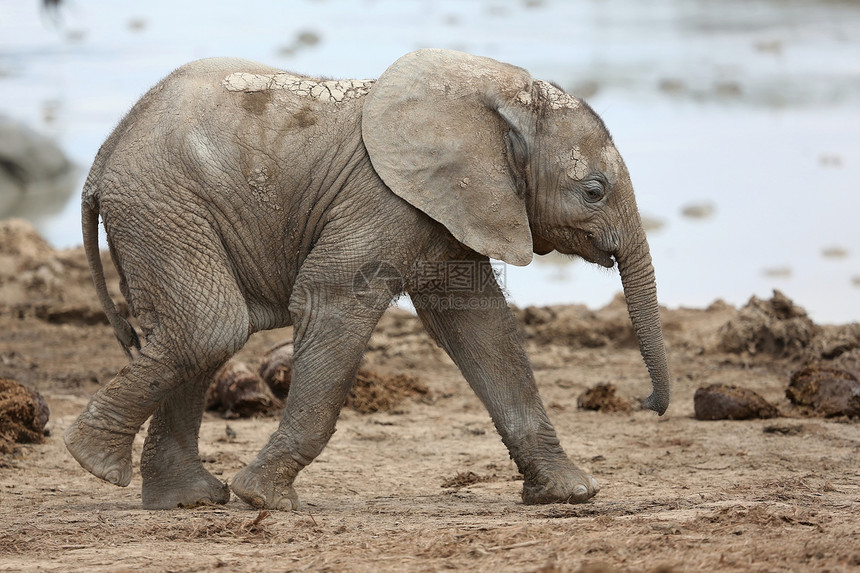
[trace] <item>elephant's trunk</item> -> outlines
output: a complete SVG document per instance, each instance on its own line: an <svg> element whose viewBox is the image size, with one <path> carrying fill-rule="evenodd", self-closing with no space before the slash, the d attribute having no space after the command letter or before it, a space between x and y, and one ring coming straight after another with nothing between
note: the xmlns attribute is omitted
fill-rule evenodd
<svg viewBox="0 0 860 573"><path fill-rule="evenodd" d="M629 314L642 356L650 374L652 382L652 392L644 402L644 406L662 415L667 409L670 399L670 377L656 292L656 280L647 241L642 230L636 230L631 238L616 254L620 274Z"/></svg>

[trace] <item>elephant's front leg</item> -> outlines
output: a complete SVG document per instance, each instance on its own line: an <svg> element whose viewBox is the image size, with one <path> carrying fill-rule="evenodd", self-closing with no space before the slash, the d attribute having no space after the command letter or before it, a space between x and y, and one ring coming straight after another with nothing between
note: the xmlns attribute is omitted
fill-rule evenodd
<svg viewBox="0 0 860 573"><path fill-rule="evenodd" d="M487 284L476 284L472 292L449 292L440 297L420 292L410 292L419 316L430 333L452 358L488 410L494 423L518 468L524 476L522 499L527 504L582 502L594 496L600 490L597 482L568 459L549 420L537 390L530 364L520 341L513 316L495 280L491 278ZM476 272L475 277L488 276L486 272ZM490 265L485 260L473 264Z"/></svg>
<svg viewBox="0 0 860 573"><path fill-rule="evenodd" d="M380 296L379 309L360 304L348 287L328 288L319 284L306 283L295 290L289 307L294 316L294 350L292 378L283 416L278 428L253 462L237 474L230 485L235 494L253 507L288 510L298 508L298 498L292 485L297 473L319 455L335 430L336 420L354 380L361 357L373 329L390 300Z"/></svg>

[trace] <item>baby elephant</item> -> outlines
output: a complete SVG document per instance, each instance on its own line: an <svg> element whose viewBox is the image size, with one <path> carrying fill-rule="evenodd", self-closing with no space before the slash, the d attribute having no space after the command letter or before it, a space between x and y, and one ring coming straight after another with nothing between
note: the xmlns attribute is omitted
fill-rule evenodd
<svg viewBox="0 0 860 573"><path fill-rule="evenodd" d="M557 250L608 267L618 266L634 329L654 387L644 405L662 414L668 406L670 381L651 260L628 172L603 122L586 103L510 64L453 51L426 48L401 57L377 80L315 80L239 59L207 59L180 67L141 98L100 149L81 194L84 244L99 298L123 348L139 350L111 382L98 391L64 436L68 449L85 469L111 483L126 487L132 475L132 442L141 425L152 416L141 459L143 507L162 508L229 501L229 487L203 469L197 444L206 388L212 374L257 331L294 325L293 382L281 423L254 461L234 477L230 487L242 500L258 508L295 509L299 503L292 484L298 472L316 458L329 440L373 328L394 297L408 293L425 328L450 355L485 406L524 479L522 498L526 504L582 502L599 492L596 481L569 461L545 412L513 318L490 267L489 258L526 266L535 254ZM140 325L144 345L108 296L98 250L98 216L103 220L121 289Z"/></svg>

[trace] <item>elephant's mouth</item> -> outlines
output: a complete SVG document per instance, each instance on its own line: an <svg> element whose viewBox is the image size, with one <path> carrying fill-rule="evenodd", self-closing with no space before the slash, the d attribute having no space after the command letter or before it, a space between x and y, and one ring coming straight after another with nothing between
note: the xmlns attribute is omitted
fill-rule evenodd
<svg viewBox="0 0 860 573"><path fill-rule="evenodd" d="M598 264L606 268L612 268L615 266L616 262L613 255L600 251L598 251L598 255L594 257L581 255L586 261L593 263Z"/></svg>
<svg viewBox="0 0 860 573"><path fill-rule="evenodd" d="M595 248L592 252L587 253L576 253L590 263L598 264L606 268L612 268L615 266L616 262L613 255Z"/></svg>
<svg viewBox="0 0 860 573"><path fill-rule="evenodd" d="M613 268L616 263L615 259L612 253L598 247L595 243L595 238L592 233L579 229L567 229L565 243L563 247L556 249L565 254L576 255L591 263L597 264L607 268Z"/></svg>

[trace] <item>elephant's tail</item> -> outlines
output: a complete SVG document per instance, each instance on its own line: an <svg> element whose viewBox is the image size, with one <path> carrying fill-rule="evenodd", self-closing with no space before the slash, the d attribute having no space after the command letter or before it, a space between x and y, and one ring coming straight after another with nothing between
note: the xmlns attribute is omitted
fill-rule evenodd
<svg viewBox="0 0 860 573"><path fill-rule="evenodd" d="M138 351L141 347L139 337L130 323L119 312L109 294L106 283L99 249L98 234L99 211L97 198L93 194L85 193L82 203L82 225L84 248L98 298L119 342L130 359L132 358L130 349L133 345Z"/></svg>

